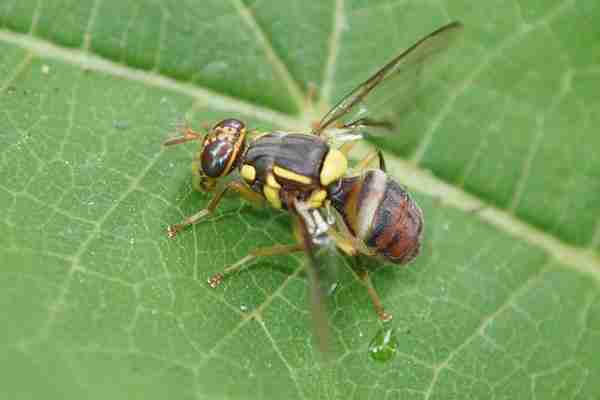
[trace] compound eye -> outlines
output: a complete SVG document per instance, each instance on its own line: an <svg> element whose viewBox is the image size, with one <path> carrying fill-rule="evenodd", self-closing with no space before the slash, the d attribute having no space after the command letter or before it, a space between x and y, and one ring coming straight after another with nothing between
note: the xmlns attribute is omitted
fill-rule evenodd
<svg viewBox="0 0 600 400"><path fill-rule="evenodd" d="M215 140L205 145L202 152L201 162L202 170L206 176L215 178L223 175L233 153L234 148L231 142L223 140Z"/></svg>

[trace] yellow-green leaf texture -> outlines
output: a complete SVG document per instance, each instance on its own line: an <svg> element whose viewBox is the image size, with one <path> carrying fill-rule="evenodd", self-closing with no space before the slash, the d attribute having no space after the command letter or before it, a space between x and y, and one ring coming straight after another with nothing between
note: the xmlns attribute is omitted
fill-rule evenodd
<svg viewBox="0 0 600 400"><path fill-rule="evenodd" d="M600 24L600 3L596 0L423 1L353 0L229 0L223 1L3 0L0 4L0 274L2 398L19 399L577 399L600 399ZM410 189L424 210L427 225L422 255L407 268L387 268L373 275L398 332L399 352L390 363L374 363L367 354L368 343L380 327L362 285L345 275L331 301L331 320L336 351L328 365L322 363L311 334L302 255L267 259L213 291L204 280L258 246L292 242L287 215L267 209L256 210L234 197L227 198L215 216L169 241L164 228L206 205L209 197L192 191L189 165L194 145L163 149L160 145L181 119L188 118L194 127L229 116L245 119L252 128L305 128L346 92L415 40L451 20L462 20L466 30L430 91L421 91L399 134L386 142L390 174Z"/></svg>

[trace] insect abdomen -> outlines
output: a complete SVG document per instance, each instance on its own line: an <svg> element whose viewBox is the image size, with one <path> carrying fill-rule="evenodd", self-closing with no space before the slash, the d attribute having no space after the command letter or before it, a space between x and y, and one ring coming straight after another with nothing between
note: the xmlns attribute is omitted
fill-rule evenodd
<svg viewBox="0 0 600 400"><path fill-rule="evenodd" d="M343 178L341 185L341 189L338 194L332 196L332 204L341 215L354 235L359 238L370 248L390 262L401 264L409 262L419 253L423 226L422 212L418 206L401 186L383 172L379 170L371 170L359 177Z"/></svg>

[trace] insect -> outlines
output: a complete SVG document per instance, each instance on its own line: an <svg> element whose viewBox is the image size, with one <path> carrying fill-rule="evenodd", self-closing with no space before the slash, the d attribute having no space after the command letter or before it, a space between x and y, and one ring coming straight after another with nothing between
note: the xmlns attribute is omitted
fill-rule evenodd
<svg viewBox="0 0 600 400"><path fill-rule="evenodd" d="M352 145L366 133L382 130L388 132L396 130L395 111L406 93L406 89L418 80L425 62L443 51L462 28L460 23L452 22L429 34L386 64L333 107L309 133L267 132L253 137L242 121L232 118L219 121L205 135L186 128L181 135L164 142L167 146L195 140L201 143L192 163L193 183L196 189L212 192L213 196L207 207L177 224L168 227L168 236L173 237L187 226L201 221L215 210L226 191L233 190L253 204L267 203L274 208L287 210L292 216L297 243L257 249L230 267L208 279L210 286L217 287L227 275L240 270L257 257L304 251L310 259L306 269L311 282L311 303L317 326L324 324L324 316L321 305L325 292L323 282L329 271L326 265L334 248L352 256L360 254L402 264L411 260L419 253L423 223L422 212L407 192L385 172L385 163L379 151L372 153L359 162L355 169L357 175L349 174L347 157ZM380 319L389 320L392 316L386 312L366 270L357 274L366 287ZM333 137L347 141L335 149L328 141ZM379 169L369 169L368 164L379 157Z"/></svg>

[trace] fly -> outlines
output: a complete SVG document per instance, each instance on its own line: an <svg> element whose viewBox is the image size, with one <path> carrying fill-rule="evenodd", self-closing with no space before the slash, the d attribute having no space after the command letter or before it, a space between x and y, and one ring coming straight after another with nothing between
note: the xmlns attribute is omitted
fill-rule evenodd
<svg viewBox="0 0 600 400"><path fill-rule="evenodd" d="M383 157L380 151L372 152L357 164L354 175L349 173L347 156L356 140L373 131L392 132L398 128L391 117L398 99L406 95L405 84L414 84L423 65L447 48L463 26L458 22L452 22L427 35L383 66L373 75L359 85L327 112L316 126L306 133L291 133L282 131L266 132L252 138L243 121L231 118L220 121L204 134L185 128L180 136L167 140L164 144L168 146L191 141L201 141L192 163L193 187L198 190L213 193L213 197L205 208L181 222L168 227L168 234L172 239L187 226L200 222L214 211L225 193L232 190L253 204L268 204L273 208L287 210L292 216L296 243L255 249L237 263L208 278L209 285L215 288L230 274L241 270L257 257L305 252L309 261L307 267L311 291L311 305L320 347L325 348L327 332L323 301L335 277L335 255L340 251L350 256L363 255L398 264L408 263L419 253L423 229L422 211L407 192L387 174ZM388 321L393 316L386 312L365 268L353 271L366 288L381 321ZM331 147L328 140L334 137L342 143L338 148ZM379 162L378 168L372 170L368 165L377 158Z"/></svg>

